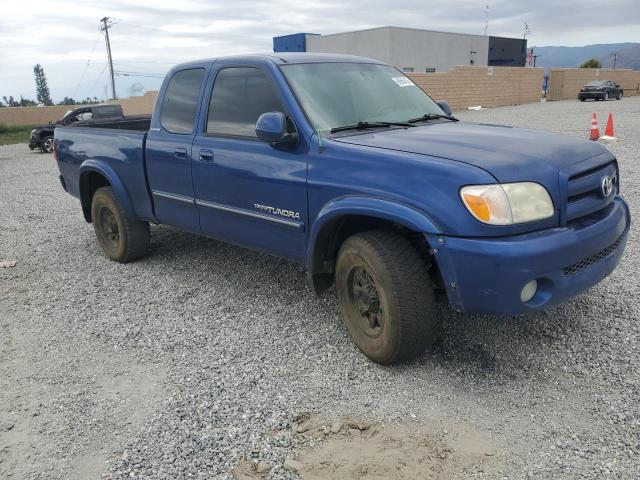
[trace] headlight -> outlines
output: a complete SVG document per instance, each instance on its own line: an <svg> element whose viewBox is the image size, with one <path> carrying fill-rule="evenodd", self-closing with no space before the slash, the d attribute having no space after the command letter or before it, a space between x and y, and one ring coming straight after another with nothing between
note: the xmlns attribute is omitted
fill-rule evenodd
<svg viewBox="0 0 640 480"><path fill-rule="evenodd" d="M508 225L539 220L551 217L554 212L553 203L547 191L542 185L531 182L518 183L466 186L460 190L461 199L471 214L481 222L494 225Z"/></svg>
<svg viewBox="0 0 640 480"><path fill-rule="evenodd" d="M37 129L33 129L30 134L31 136L35 133Z"/></svg>

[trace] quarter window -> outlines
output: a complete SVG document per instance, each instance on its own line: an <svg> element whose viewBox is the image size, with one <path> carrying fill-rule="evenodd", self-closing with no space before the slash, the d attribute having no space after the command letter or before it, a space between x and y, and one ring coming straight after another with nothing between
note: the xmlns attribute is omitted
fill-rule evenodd
<svg viewBox="0 0 640 480"><path fill-rule="evenodd" d="M181 71L173 75L166 90L162 104L160 121L163 127L168 131L172 133L183 134L190 134L193 130L193 128L201 84L204 77L204 69L190 69Z"/></svg>
<svg viewBox="0 0 640 480"><path fill-rule="evenodd" d="M208 111L207 133L242 136L255 137L255 127L257 120L261 114L274 111L285 112L272 82L268 76L259 69L251 67L231 67L223 69L218 73L214 84Z"/></svg>

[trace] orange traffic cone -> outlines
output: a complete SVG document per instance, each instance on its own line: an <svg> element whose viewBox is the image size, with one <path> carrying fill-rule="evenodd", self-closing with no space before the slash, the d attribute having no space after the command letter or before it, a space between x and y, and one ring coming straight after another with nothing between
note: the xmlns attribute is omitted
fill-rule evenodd
<svg viewBox="0 0 640 480"><path fill-rule="evenodd" d="M610 139L615 139L612 114L610 112L609 114L604 135L602 138L612 140Z"/></svg>
<svg viewBox="0 0 640 480"><path fill-rule="evenodd" d="M597 141L600 136L598 127L597 122L596 115L597 114L593 113L592 120L592 124L590 132L589 140Z"/></svg>

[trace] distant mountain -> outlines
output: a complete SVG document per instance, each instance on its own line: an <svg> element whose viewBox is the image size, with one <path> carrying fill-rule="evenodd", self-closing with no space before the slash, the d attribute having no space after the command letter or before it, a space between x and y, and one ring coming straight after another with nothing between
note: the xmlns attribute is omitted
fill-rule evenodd
<svg viewBox="0 0 640 480"><path fill-rule="evenodd" d="M628 68L636 70L640 70L640 43L615 52L617 55L615 59L616 68ZM604 67L612 66L614 61L614 57L613 53L611 53L601 58L602 63Z"/></svg>
<svg viewBox="0 0 640 480"><path fill-rule="evenodd" d="M534 51L535 55L539 55L536 62L536 66L545 67L545 69L553 67L577 67L586 60L590 58L597 58L601 60L604 68L611 68L613 65L613 53L617 53L616 68L627 68L640 69L640 43L618 43L614 44L597 44L580 47L549 46L543 47L534 47Z"/></svg>

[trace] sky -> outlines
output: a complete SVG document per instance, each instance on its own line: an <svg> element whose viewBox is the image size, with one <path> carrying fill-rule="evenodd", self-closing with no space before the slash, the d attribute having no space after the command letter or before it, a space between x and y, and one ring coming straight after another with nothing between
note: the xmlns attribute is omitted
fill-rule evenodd
<svg viewBox="0 0 640 480"><path fill-rule="evenodd" d="M295 2L280 0L100 0L0 0L0 95L36 99L33 65L40 63L46 74L52 98L57 102L67 95L77 100L89 97L105 98L105 89L109 85L105 41L99 29L99 20L106 15L114 20L110 33L118 97L124 97L159 88L163 74L174 64L189 60L244 53L272 52L272 37L299 32L327 34L388 25L477 34L484 34L486 1L456 0L441 1L421 0L370 0L366 1L306 0ZM640 0L489 0L489 35L522 37L525 22L530 26L529 45L547 46L551 45L580 46L597 43L640 42Z"/></svg>

